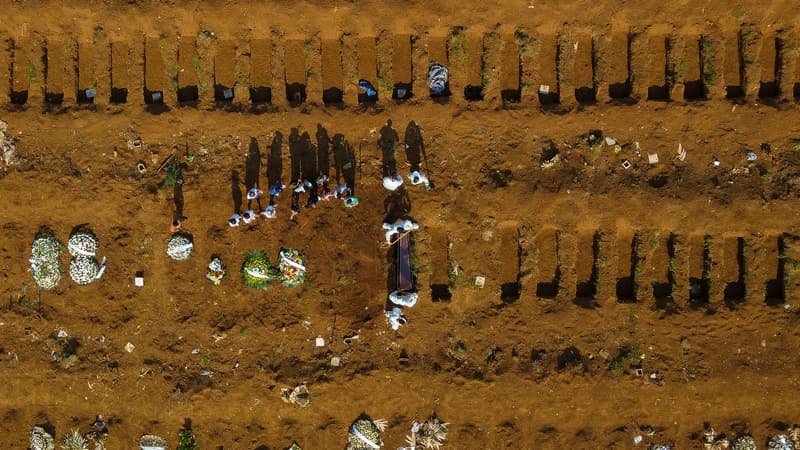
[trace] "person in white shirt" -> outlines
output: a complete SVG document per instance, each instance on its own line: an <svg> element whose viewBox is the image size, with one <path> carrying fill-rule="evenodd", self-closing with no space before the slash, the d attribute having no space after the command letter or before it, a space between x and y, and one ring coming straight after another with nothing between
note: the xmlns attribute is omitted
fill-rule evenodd
<svg viewBox="0 0 800 450"><path fill-rule="evenodd" d="M241 215L237 212L235 212L229 219L228 223L230 227L238 227L240 224L241 219Z"/></svg>
<svg viewBox="0 0 800 450"><path fill-rule="evenodd" d="M403 184L403 180L401 176L394 174L394 175L383 177L383 185L386 189L390 191L394 191L398 188Z"/></svg>
<svg viewBox="0 0 800 450"><path fill-rule="evenodd" d="M430 182L426 175L422 172L418 170L415 170L408 175L409 180L411 181L412 185L416 185L423 184L428 191L431 187Z"/></svg>

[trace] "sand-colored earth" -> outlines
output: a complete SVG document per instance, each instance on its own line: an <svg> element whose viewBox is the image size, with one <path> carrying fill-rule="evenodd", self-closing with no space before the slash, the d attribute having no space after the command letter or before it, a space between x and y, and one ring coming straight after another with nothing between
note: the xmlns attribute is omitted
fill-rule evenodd
<svg viewBox="0 0 800 450"><path fill-rule="evenodd" d="M85 431L99 413L109 422L108 449L134 449L142 433L163 434L174 448L178 431L189 418L202 448L285 449L295 440L305 449L343 449L349 425L362 413L389 421L384 448L401 448L412 421L434 414L450 424L446 449L644 448L651 442L701 449L704 421L731 437L750 432L760 445L799 419L800 242L797 227L800 133L793 89L800 85L792 27L799 15L796 2L715 2L536 2L275 2L10 4L1 32L9 45L0 53L7 106L0 117L16 141L15 159L0 172L0 292L7 301L0 311L0 448L27 448L31 426L47 424L60 437L73 427ZM328 171L335 178L341 150L351 147L358 207L345 209L339 200L324 202L289 221L289 192L278 197L278 217L231 229L233 170L245 191L248 155L259 154L258 183L264 189L277 172L286 184L304 155L323 167L329 140ZM95 231L109 266L103 278L87 286L76 286L66 273L55 291L38 291L28 270L31 239L45 226L64 242L81 223ZM421 224L412 237L420 302L405 312L409 323L395 333L383 317L392 265L381 222L401 213ZM238 271L247 250L264 250L274 258L281 247L301 248L308 260L308 280L299 289L274 285L261 292L245 286ZM404 176L410 168L404 146L418 124L424 147L423 167L435 188L409 187L393 197L381 185L383 158L378 142L388 134L388 120L397 136L397 170ZM172 262L165 253L176 190L159 186L166 174L158 165L172 154L183 164L184 230L193 235L196 251L187 262ZM438 52L450 63L452 96L447 102L426 98L425 61ZM620 59L631 91L627 98L610 100L609 87L619 80L614 33L639 37ZM313 403L304 409L281 401L280 391L306 382ZM381 97L377 105L359 105L355 80L371 75ZM206 264L215 253L228 265L228 274L218 287L204 279ZM406 103L389 100L393 84L408 74L416 96ZM535 88L552 76L560 104L543 106ZM306 85L306 102L290 105L284 90L294 76ZM598 42L606 61L581 60L579 42ZM250 105L251 88L271 87L272 104ZM462 87L484 82L484 101L466 102ZM323 92L339 83L344 104L324 105ZM571 91L589 83L598 101L579 103ZM233 103L215 102L215 85L234 88ZM697 77L708 100L683 99ZM95 104L79 104L81 90L92 87L98 92ZM144 105L149 91L163 91L165 105ZM621 145L589 144L592 129ZM179 103L179 91L193 85L198 99ZM127 90L127 103L109 102L121 82ZM296 159L292 153L294 133L308 144ZM688 56L706 33L714 46ZM725 100L725 86L741 88L743 96ZM331 48L340 49L340 66L325 60ZM646 100L663 89L673 101ZM144 272L145 287L133 286L138 271ZM21 91L28 95L23 105L10 102ZM484 288L473 286L476 275L486 277ZM450 301L432 301L444 289Z"/></svg>

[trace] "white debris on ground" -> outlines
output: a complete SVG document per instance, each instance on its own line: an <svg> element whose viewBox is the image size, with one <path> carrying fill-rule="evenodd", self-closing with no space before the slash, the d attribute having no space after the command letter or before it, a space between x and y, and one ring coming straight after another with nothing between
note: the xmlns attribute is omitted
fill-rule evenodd
<svg viewBox="0 0 800 450"><path fill-rule="evenodd" d="M310 392L305 384L300 384L293 389L283 388L281 391L281 399L285 402L297 405L301 407L307 407L311 402Z"/></svg>

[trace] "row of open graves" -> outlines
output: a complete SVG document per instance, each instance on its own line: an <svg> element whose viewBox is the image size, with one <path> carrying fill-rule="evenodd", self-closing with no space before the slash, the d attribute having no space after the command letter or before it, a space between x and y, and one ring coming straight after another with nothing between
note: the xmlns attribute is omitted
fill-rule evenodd
<svg viewBox="0 0 800 450"><path fill-rule="evenodd" d="M434 231L426 242L432 255L430 282L430 295L434 301L457 301L458 292L467 289L483 289L490 296L493 290L501 301L512 302L527 298L569 300L583 307L598 307L607 302L644 303L668 310L676 310L684 307L703 308L724 305L734 308L745 303L761 303L788 308L800 297L800 236L783 233L764 233L708 235L704 234L682 234L660 230L619 231L611 233L596 230L567 232L554 228L541 229L524 249L516 224L498 225L498 243L482 264L461 266L455 263L447 233ZM405 267L403 246L398 246L396 252L398 270ZM409 267L409 275L397 271L398 289L407 289L399 283L412 273Z"/></svg>
<svg viewBox="0 0 800 450"><path fill-rule="evenodd" d="M488 33L457 27L438 35L431 31L420 34L383 32L376 35L351 34L290 39L274 33L261 38L225 39L208 32L170 38L141 36L127 40L97 39L93 42L77 42L68 38L5 37L7 45L0 53L0 86L0 95L16 105L128 104L210 106L273 104L279 106L321 103L340 106L387 101L419 103L434 100L441 103L473 101L491 104L544 106L586 104L611 101L622 105L640 101L690 101L714 99L777 101L800 100L800 66L797 62L796 35L777 26L759 28L750 26L724 31L678 31L673 28L654 26L643 29L614 29L600 33L587 29L548 27L533 29L501 27ZM435 60L450 70L446 95L430 100L428 93L429 63ZM373 85L377 95L370 95L358 86L361 79Z"/></svg>

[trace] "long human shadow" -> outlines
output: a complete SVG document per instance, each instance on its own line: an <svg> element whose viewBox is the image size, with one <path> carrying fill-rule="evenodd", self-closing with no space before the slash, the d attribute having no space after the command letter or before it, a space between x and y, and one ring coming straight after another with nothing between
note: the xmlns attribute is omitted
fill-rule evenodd
<svg viewBox="0 0 800 450"><path fill-rule="evenodd" d="M234 169L231 172L231 188L233 205L233 209L235 213L241 213L242 198L242 194L240 177L238 171Z"/></svg>
<svg viewBox="0 0 800 450"><path fill-rule="evenodd" d="M393 223L399 219L407 218L411 210L411 201L408 192L405 188L405 185L402 185L394 191L390 192L384 201L384 214L385 212L384 222Z"/></svg>
<svg viewBox="0 0 800 450"><path fill-rule="evenodd" d="M317 126L316 138L317 146L317 168L320 174L330 175L330 154L331 140L326 129L319 123Z"/></svg>
<svg viewBox="0 0 800 450"><path fill-rule="evenodd" d="M297 128L292 128L288 139L291 164L291 180L294 181L300 179L302 175L301 169L302 165L302 155L301 140L299 132Z"/></svg>
<svg viewBox="0 0 800 450"><path fill-rule="evenodd" d="M390 118L380 131L380 136L378 142L379 147L381 148L383 164L383 175L384 177L393 175L397 173L396 166L396 159L395 154L397 145L399 141L399 137L396 131L392 127L392 122Z"/></svg>
<svg viewBox="0 0 800 450"><path fill-rule="evenodd" d="M420 130L418 126L414 121L410 121L406 127L404 138L406 158L411 167L410 172L420 170L422 160L425 156L425 152L424 141Z"/></svg>
<svg viewBox="0 0 800 450"><path fill-rule="evenodd" d="M269 187L274 186L277 182L281 181L282 173L282 144L283 136L281 132L276 131L270 146L270 151L267 166L267 176L269 183Z"/></svg>
<svg viewBox="0 0 800 450"><path fill-rule="evenodd" d="M258 142L255 138L251 137L246 163L245 174L245 186L248 191L253 188L259 188L259 177L261 161L261 154ZM247 205L248 209L251 209L252 200L248 199ZM259 211L261 208L260 198L258 199Z"/></svg>
<svg viewBox="0 0 800 450"><path fill-rule="evenodd" d="M315 182L318 174L317 167L317 150L312 142L308 132L304 132L301 137L299 143L301 154L301 173L303 178L312 182L313 184Z"/></svg>
<svg viewBox="0 0 800 450"><path fill-rule="evenodd" d="M336 180L338 185L343 180L349 186L354 196L355 194L355 175L356 167L355 152L352 146L342 134L336 133L333 138L334 163L336 170Z"/></svg>
<svg viewBox="0 0 800 450"><path fill-rule="evenodd" d="M184 211L184 197L182 187L183 184L181 179L181 182L176 182L173 186L173 199L175 207L173 222L179 222L185 220Z"/></svg>

